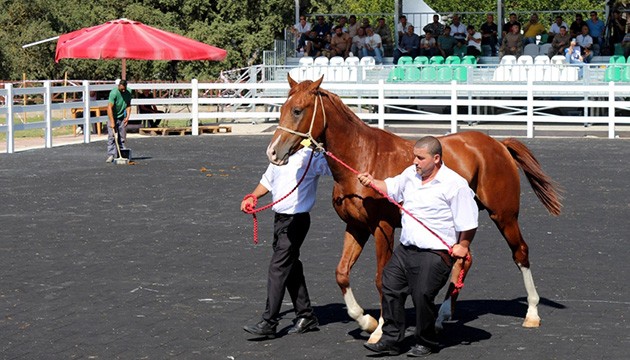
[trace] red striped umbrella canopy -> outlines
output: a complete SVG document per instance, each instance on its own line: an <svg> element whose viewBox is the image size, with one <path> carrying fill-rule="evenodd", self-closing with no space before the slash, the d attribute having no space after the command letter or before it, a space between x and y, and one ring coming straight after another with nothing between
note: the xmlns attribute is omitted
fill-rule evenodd
<svg viewBox="0 0 630 360"><path fill-rule="evenodd" d="M152 27L139 22L126 19L119 19L95 26L78 30L60 36L57 43L55 62L63 58L118 59L163 60L211 60L222 61L227 55L227 51L189 38Z"/></svg>

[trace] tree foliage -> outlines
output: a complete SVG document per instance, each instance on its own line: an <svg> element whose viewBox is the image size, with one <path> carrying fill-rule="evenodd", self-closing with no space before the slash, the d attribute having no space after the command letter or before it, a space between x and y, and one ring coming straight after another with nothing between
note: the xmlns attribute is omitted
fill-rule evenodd
<svg viewBox="0 0 630 360"><path fill-rule="evenodd" d="M203 80L215 78L221 70L246 66L253 61L260 62L262 51L273 49L273 40L282 38L284 30L293 24L295 15L295 0L136 0L117 1L105 0L32 0L26 1L0 0L0 71L0 79L19 80L25 74L28 79L61 79L66 72L71 79L113 79L120 75L120 60L63 59L58 63L54 63L55 41L23 49L22 45L52 37L82 28L96 25L119 18L133 19L158 28L192 38L228 50L228 57L223 62L201 61L127 61L128 78L134 80L188 80L192 78ZM393 14L395 0L300 0L301 13L306 14L325 13L332 14ZM509 0L505 4L505 12L517 11L521 16L521 21L526 20L527 11L551 9L603 9L603 1L584 0L564 1ZM474 0L426 0L439 13L456 12L478 12L495 11L496 2L478 2ZM476 25L482 22L471 15L469 19ZM373 24L378 15L368 17Z"/></svg>

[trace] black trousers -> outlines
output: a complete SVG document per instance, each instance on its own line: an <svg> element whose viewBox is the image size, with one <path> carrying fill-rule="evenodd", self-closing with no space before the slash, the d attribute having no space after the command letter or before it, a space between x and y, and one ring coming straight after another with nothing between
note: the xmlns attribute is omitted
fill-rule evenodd
<svg viewBox="0 0 630 360"><path fill-rule="evenodd" d="M291 215L275 213L274 230L273 253L270 263L268 273L267 299L265 312L263 314L263 319L273 324L277 323L282 303L286 289L289 293L297 317L311 317L313 313L305 281L302 264L299 259L301 247L310 227L310 213L303 213Z"/></svg>
<svg viewBox="0 0 630 360"><path fill-rule="evenodd" d="M410 294L416 310L416 330L415 335L417 343L427 346L434 347L438 345L435 329L435 323L437 312L434 302L435 298L450 276L452 264L447 254L429 250L425 250L412 246L399 245L395 249L392 257L383 270L382 282L383 297L382 304L384 323L382 341L389 344L398 343L403 340L405 331L405 301Z"/></svg>

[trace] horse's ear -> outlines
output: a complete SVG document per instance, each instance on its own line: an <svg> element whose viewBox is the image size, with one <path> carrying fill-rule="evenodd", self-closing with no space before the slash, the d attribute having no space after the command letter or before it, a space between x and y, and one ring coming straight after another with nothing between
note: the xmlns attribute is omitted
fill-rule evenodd
<svg viewBox="0 0 630 360"><path fill-rule="evenodd" d="M316 92L319 88L323 80L324 76L322 75L319 80L315 81L309 86L309 90L313 92Z"/></svg>
<svg viewBox="0 0 630 360"><path fill-rule="evenodd" d="M290 74L287 74L288 81L290 86L290 88L292 88L298 84L295 80L293 80Z"/></svg>

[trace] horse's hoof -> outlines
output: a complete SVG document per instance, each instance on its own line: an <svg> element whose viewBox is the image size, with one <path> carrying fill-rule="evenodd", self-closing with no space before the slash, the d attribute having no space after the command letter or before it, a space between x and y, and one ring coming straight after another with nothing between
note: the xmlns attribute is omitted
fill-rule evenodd
<svg viewBox="0 0 630 360"><path fill-rule="evenodd" d="M523 322L522 326L526 328L535 328L540 327L541 320L539 319L541 318L525 318L524 322Z"/></svg>
<svg viewBox="0 0 630 360"><path fill-rule="evenodd" d="M380 341L382 335L382 331L374 331L372 333L367 341L367 343L372 344L379 342L379 339Z"/></svg>
<svg viewBox="0 0 630 360"><path fill-rule="evenodd" d="M450 301L447 301L443 302L439 309L438 315L436 319L435 326L436 331L439 332L443 331L445 322L446 323L448 323L452 321L452 314Z"/></svg>
<svg viewBox="0 0 630 360"><path fill-rule="evenodd" d="M377 327L378 323L376 319L369 315L362 315L357 321L359 324L361 329L369 333L373 333ZM379 337L380 339L380 334Z"/></svg>

